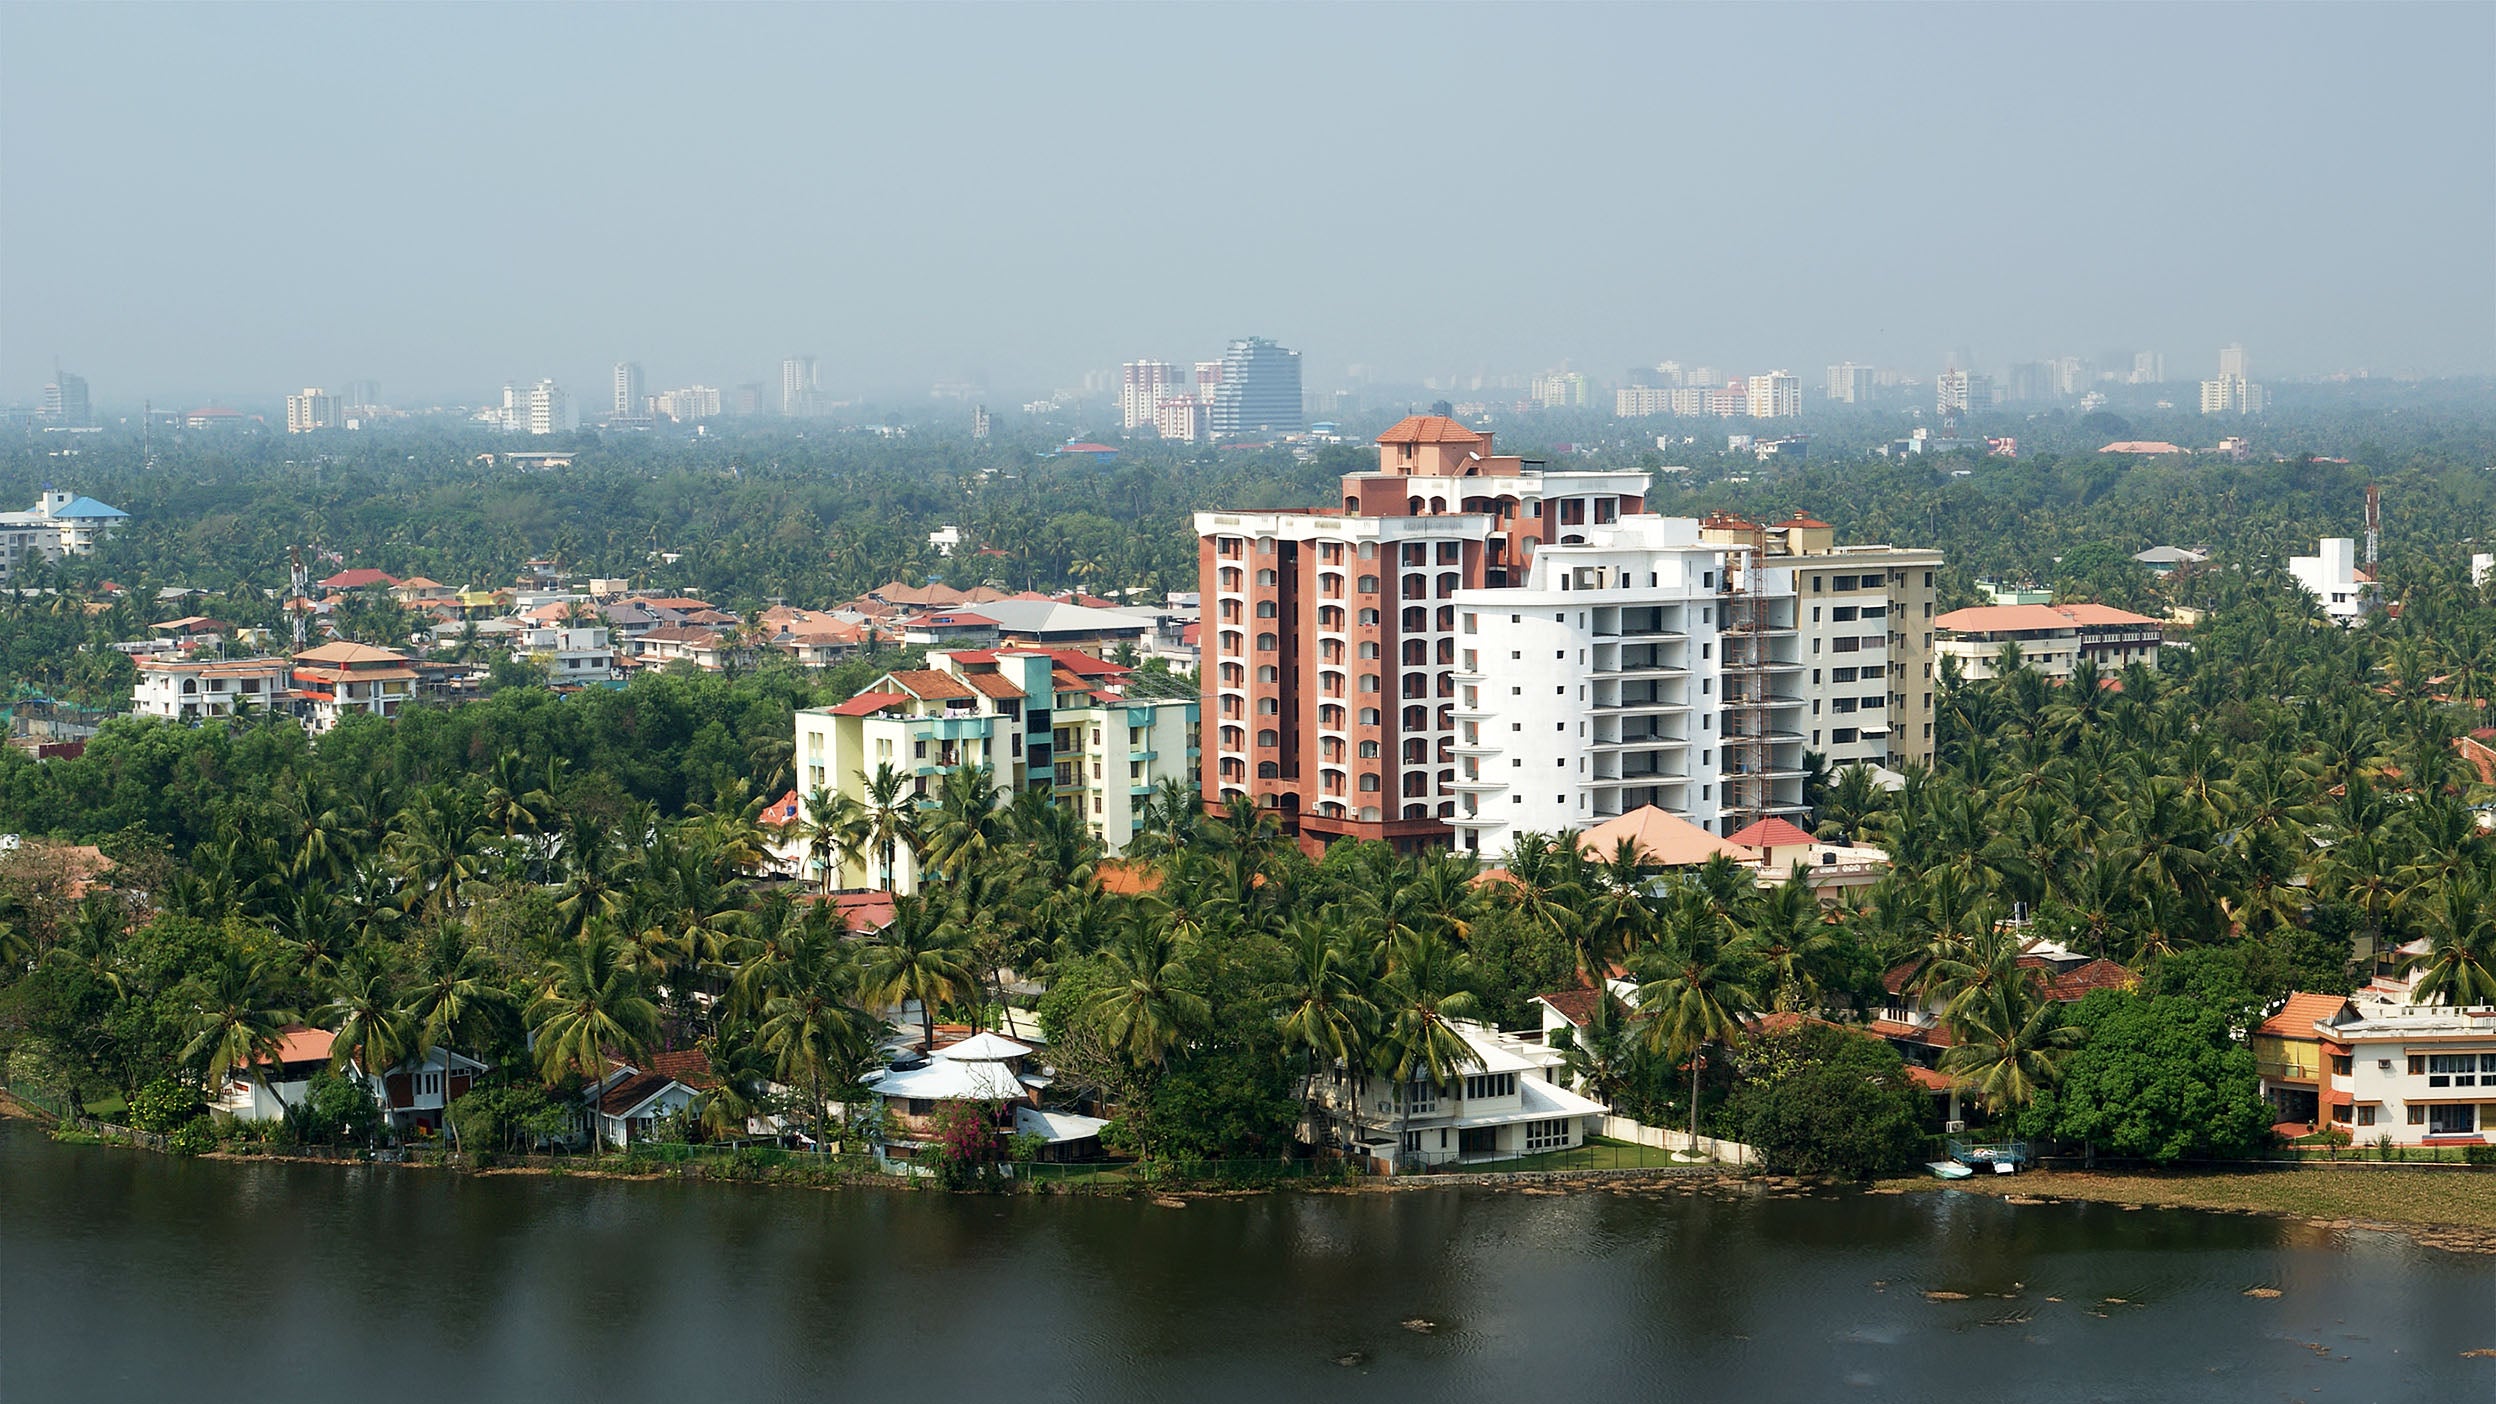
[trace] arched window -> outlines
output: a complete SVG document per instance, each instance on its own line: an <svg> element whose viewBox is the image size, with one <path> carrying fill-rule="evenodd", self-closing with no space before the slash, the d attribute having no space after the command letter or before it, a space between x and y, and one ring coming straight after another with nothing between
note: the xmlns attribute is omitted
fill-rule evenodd
<svg viewBox="0 0 2496 1404"><path fill-rule="evenodd" d="M1357 622L1361 628L1374 628L1380 623L1381 617L1380 611L1373 609L1363 609L1358 612Z"/></svg>
<svg viewBox="0 0 2496 1404"><path fill-rule="evenodd" d="M1258 670L1258 679L1260 683L1270 684L1279 682L1279 669L1273 665L1261 665Z"/></svg>
<svg viewBox="0 0 2496 1404"><path fill-rule="evenodd" d="M1258 699L1256 708L1258 715L1277 715L1279 711L1279 701L1271 696Z"/></svg>
<svg viewBox="0 0 2496 1404"><path fill-rule="evenodd" d="M1381 753L1381 744L1375 740L1364 740L1358 744L1358 755L1365 759L1374 759L1379 757Z"/></svg>
<svg viewBox="0 0 2496 1404"><path fill-rule="evenodd" d="M1233 726L1224 726L1219 729L1220 743L1224 749L1235 750L1245 748L1246 734L1244 728Z"/></svg>
<svg viewBox="0 0 2496 1404"><path fill-rule="evenodd" d="M1379 677L1374 673L1366 673L1361 677L1359 690L1364 693L1376 693L1382 690Z"/></svg>
<svg viewBox="0 0 2496 1404"><path fill-rule="evenodd" d="M1428 663L1428 646L1420 639L1408 639L1401 646L1402 660L1407 666L1419 666Z"/></svg>
<svg viewBox="0 0 2496 1404"><path fill-rule="evenodd" d="M1324 606L1318 612L1318 626L1322 631L1339 632L1343 630L1345 621L1345 614L1342 608L1334 606Z"/></svg>
<svg viewBox="0 0 2496 1404"><path fill-rule="evenodd" d="M1264 780L1279 779L1279 768L1278 763L1271 761L1259 761L1256 766L1257 778Z"/></svg>
<svg viewBox="0 0 2496 1404"><path fill-rule="evenodd" d="M1331 730L1343 730L1346 714L1345 709L1339 705L1327 705L1319 707L1318 714L1320 728Z"/></svg>
<svg viewBox="0 0 2496 1404"><path fill-rule="evenodd" d="M1418 574L1404 576L1402 583L1402 599L1419 599L1426 598L1428 593L1428 577Z"/></svg>
<svg viewBox="0 0 2496 1404"><path fill-rule="evenodd" d="M1271 569L1261 569L1257 574L1257 583L1262 587L1271 587L1277 583L1277 576L1275 571Z"/></svg>
<svg viewBox="0 0 2496 1404"><path fill-rule="evenodd" d="M1425 796L1428 792L1428 775L1420 772L1408 772L1402 779L1403 794L1408 798Z"/></svg>
<svg viewBox="0 0 2496 1404"><path fill-rule="evenodd" d="M1379 578L1374 575L1363 575L1358 578L1357 587L1360 594L1376 594L1379 589Z"/></svg>
<svg viewBox="0 0 2496 1404"><path fill-rule="evenodd" d="M1427 729L1428 710L1424 707L1415 706L1402 709L1402 729L1408 731L1419 731Z"/></svg>
<svg viewBox="0 0 2496 1404"><path fill-rule="evenodd" d="M1226 653L1238 653L1244 650L1245 636L1240 630L1223 630L1218 634L1222 651Z"/></svg>
<svg viewBox="0 0 2496 1404"><path fill-rule="evenodd" d="M1359 790L1366 793L1379 791L1381 787L1380 777L1374 773L1364 773L1359 778L1358 786Z"/></svg>
<svg viewBox="0 0 2496 1404"><path fill-rule="evenodd" d="M1402 749L1403 762L1408 765L1422 765L1428 762L1428 742L1417 737L1404 741Z"/></svg>
<svg viewBox="0 0 2496 1404"><path fill-rule="evenodd" d="M1365 707L1359 710L1359 725L1366 728L1374 728L1381 725L1381 712L1376 708Z"/></svg>
<svg viewBox="0 0 2496 1404"><path fill-rule="evenodd" d="M1345 658L1345 649L1342 640L1327 639L1320 642L1319 653L1321 662L1332 664L1341 664Z"/></svg>
<svg viewBox="0 0 2496 1404"><path fill-rule="evenodd" d="M1404 609L1399 617L1402 631L1408 633L1418 633L1426 631L1428 627L1428 611L1425 607L1415 606Z"/></svg>
<svg viewBox="0 0 2496 1404"><path fill-rule="evenodd" d="M1460 584L1460 576L1454 572L1444 572L1437 577L1437 597L1443 599L1451 597Z"/></svg>
<svg viewBox="0 0 2496 1404"><path fill-rule="evenodd" d="M1276 634L1269 632L1262 632L1257 635L1256 647L1258 651L1267 652L1275 651L1278 647L1278 638Z"/></svg>
<svg viewBox="0 0 2496 1404"><path fill-rule="evenodd" d="M1242 588L1243 580L1243 573L1238 567L1223 567L1217 573L1218 588L1222 591L1235 592Z"/></svg>
<svg viewBox="0 0 2496 1404"><path fill-rule="evenodd" d="M1276 601L1268 599L1258 601L1256 608L1256 616L1261 619L1272 619L1278 617L1278 606Z"/></svg>
<svg viewBox="0 0 2496 1404"><path fill-rule="evenodd" d="M1245 686L1245 671L1243 666L1235 662L1225 662L1219 665L1218 675L1221 686Z"/></svg>
<svg viewBox="0 0 2496 1404"><path fill-rule="evenodd" d="M1262 747L1273 747L1279 745L1279 735L1277 731L1272 729L1262 729L1257 734L1257 746Z"/></svg>

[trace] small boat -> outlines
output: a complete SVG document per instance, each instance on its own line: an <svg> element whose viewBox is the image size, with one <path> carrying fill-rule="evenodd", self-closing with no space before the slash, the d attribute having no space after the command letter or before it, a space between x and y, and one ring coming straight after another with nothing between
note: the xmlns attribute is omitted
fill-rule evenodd
<svg viewBox="0 0 2496 1404"><path fill-rule="evenodd" d="M1929 1162L1926 1167L1936 1177L1946 1180L1959 1180L1968 1178L1974 1173L1968 1166L1952 1161Z"/></svg>

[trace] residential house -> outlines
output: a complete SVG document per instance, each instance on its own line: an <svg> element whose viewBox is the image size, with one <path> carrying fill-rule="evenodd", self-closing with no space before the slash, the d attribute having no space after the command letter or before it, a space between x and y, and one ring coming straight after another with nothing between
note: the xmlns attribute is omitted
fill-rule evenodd
<svg viewBox="0 0 2496 1404"><path fill-rule="evenodd" d="M900 1158L912 1157L935 1131L945 1105L971 1103L993 1112L998 1130L1038 1137L1045 1145L1044 1159L1082 1159L1099 1153L1098 1136L1107 1121L1070 1111L1042 1109L1039 1095L1053 1082L1050 1072L1038 1062L1034 1046L989 1031L940 1030L938 1046L929 1054L907 1049L888 1069L866 1079L865 1086L884 1105L896 1134L885 1149ZM963 1035L943 1042L946 1032Z"/></svg>
<svg viewBox="0 0 2496 1404"><path fill-rule="evenodd" d="M109 538L128 513L91 498L74 495L45 485L34 508L24 511L0 512L0 585L6 585L19 570L36 560L90 555L97 544Z"/></svg>
<svg viewBox="0 0 2496 1404"><path fill-rule="evenodd" d="M2296 1135L2332 1126L2361 1144L2386 1139L2404 1147L2496 1144L2496 1008L2415 1004L2413 978L2378 981L2353 996L2296 993L2254 1031L2251 1041L2264 1098L2273 1106L2284 1134Z"/></svg>
<svg viewBox="0 0 2496 1404"><path fill-rule="evenodd" d="M706 672L722 672L730 649L725 637L713 629L690 625L659 625L631 637L627 642L633 658L645 665L661 666L679 660L685 661Z"/></svg>
<svg viewBox="0 0 2496 1404"><path fill-rule="evenodd" d="M717 1084L709 1071L707 1056L697 1049L647 1055L636 1064L610 1060L608 1071L583 1091L595 1133L603 1145L624 1150L636 1142L650 1140L661 1122L694 1106L703 1092Z"/></svg>
<svg viewBox="0 0 2496 1404"><path fill-rule="evenodd" d="M392 650L341 641L297 653L291 661L293 703L309 731L326 734L346 715L360 713L394 718L413 697L418 674L407 657Z"/></svg>
<svg viewBox="0 0 2496 1404"><path fill-rule="evenodd" d="M550 684L558 691L613 684L621 677L605 626L541 624L522 629L515 638L514 657L536 661L546 669Z"/></svg>
<svg viewBox="0 0 2496 1404"><path fill-rule="evenodd" d="M1751 863L1759 886L1774 886L1789 880L1799 866L1821 901L1834 904L1848 894L1874 886L1890 869L1889 855L1880 848L1820 841L1784 818L1772 817L1751 824L1725 837L1725 843L1753 850Z"/></svg>
<svg viewBox="0 0 2496 1404"><path fill-rule="evenodd" d="M441 1131L447 1107L470 1090L477 1079L490 1070L488 1064L440 1045L420 1057L410 1056L372 1081L377 1099L394 1126L401 1134Z"/></svg>
<svg viewBox="0 0 2496 1404"><path fill-rule="evenodd" d="M290 711L291 672L288 659L269 657L229 660L190 660L150 658L136 659L137 680L132 693L132 714L195 722L272 709Z"/></svg>
<svg viewBox="0 0 2496 1404"><path fill-rule="evenodd" d="M371 588L394 589L402 583L385 572L371 568L353 568L342 570L315 583L317 588L326 593L336 593Z"/></svg>
<svg viewBox="0 0 2496 1404"><path fill-rule="evenodd" d="M1882 976L1886 998L1866 1027L1891 1042L1914 1065L1933 1067L1954 1041L1942 1017L1942 1006L1916 985L1917 963L1908 961L1890 969ZM2075 1003L2098 990L2129 988L2139 977L2118 962L2081 953L2045 938L2026 939L2017 965L2041 972L2041 991L2047 999L2060 1003Z"/></svg>
<svg viewBox="0 0 2496 1404"><path fill-rule="evenodd" d="M2361 566L2355 559L2356 544L2351 538L2326 538L2319 541L2317 555L2291 557L2287 565L2292 576L2319 605L2331 622L2349 628L2362 621L2380 605L2380 590L2370 566Z"/></svg>
<svg viewBox="0 0 2496 1404"><path fill-rule="evenodd" d="M281 1119L288 1109L302 1105L312 1081L329 1067L334 1049L334 1034L328 1030L296 1026L283 1030L273 1051L256 1057L249 1066L231 1069L209 1104L210 1110L243 1121L268 1121Z"/></svg>
<svg viewBox="0 0 2496 1404"><path fill-rule="evenodd" d="M1503 1160L1579 1146L1609 1112L1603 1105L1569 1089L1561 1053L1534 1036L1507 1034L1480 1024L1454 1020L1450 1025L1466 1043L1467 1055L1453 1079L1443 1087L1425 1076L1401 1084L1385 1077L1359 1076L1339 1065L1315 1084L1313 1120L1301 1129L1310 1144L1340 1148L1387 1171Z"/></svg>

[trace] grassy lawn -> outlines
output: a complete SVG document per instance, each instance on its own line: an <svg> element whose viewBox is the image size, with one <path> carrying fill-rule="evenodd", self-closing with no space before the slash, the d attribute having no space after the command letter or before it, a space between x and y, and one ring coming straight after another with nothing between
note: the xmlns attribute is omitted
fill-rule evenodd
<svg viewBox="0 0 2496 1404"><path fill-rule="evenodd" d="M2278 1212L2319 1219L2344 1219L2496 1230L2496 1174L2464 1170L2387 1171L2301 1169L2266 1172L2184 1172L2165 1174L2047 1171L1962 1182L1949 1187L1965 1191L2073 1198L2134 1204Z"/></svg>
<svg viewBox="0 0 2496 1404"><path fill-rule="evenodd" d="M1686 1166L1696 1162L1675 1161L1671 1151L1603 1138L1593 1138L1580 1146L1510 1159L1492 1160L1446 1167L1446 1172L1504 1172L1571 1171Z"/></svg>

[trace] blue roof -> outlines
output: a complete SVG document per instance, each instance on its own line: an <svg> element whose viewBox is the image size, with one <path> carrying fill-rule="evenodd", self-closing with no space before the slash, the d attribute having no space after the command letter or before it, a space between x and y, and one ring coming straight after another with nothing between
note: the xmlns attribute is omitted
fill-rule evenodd
<svg viewBox="0 0 2496 1404"><path fill-rule="evenodd" d="M89 497L81 496L56 510L52 515L56 518L126 518L130 514Z"/></svg>

